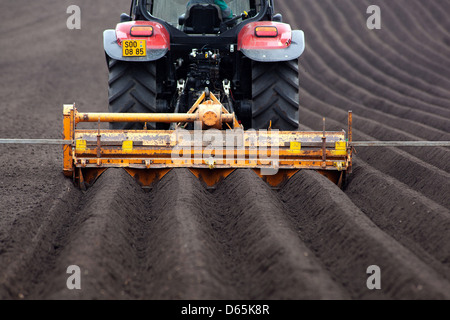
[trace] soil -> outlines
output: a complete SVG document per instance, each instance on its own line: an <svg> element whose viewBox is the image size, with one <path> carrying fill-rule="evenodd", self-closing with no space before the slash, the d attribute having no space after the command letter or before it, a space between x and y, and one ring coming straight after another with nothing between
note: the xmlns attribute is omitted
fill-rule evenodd
<svg viewBox="0 0 450 320"><path fill-rule="evenodd" d="M321 299L450 299L450 148L357 148L353 168L343 191L315 171L298 172L281 190L272 190L251 170L237 170L211 191L186 169L172 170L149 192L143 191L123 169L108 169L87 192L80 191L62 173L62 148L50 146L0 145L0 299ZM302 129L321 130L324 116L328 130L347 128L347 110L354 111L354 140L450 140L450 0L341 0L287 0L277 2L277 9L292 26L305 31L308 48L300 60L300 121ZM63 104L76 102L80 111L103 112L107 110L107 72L102 39L103 30L114 28L121 13L128 10L129 5L120 0L74 1L82 10L81 30L67 30L67 4L57 0L24 1L9 2L7 10L0 10L0 56L1 138L61 138ZM382 9L382 30L369 30L366 25L367 6L376 4ZM82 290L67 290L67 271L69 265L78 265L82 273ZM367 267L377 265L381 268L382 290L369 290L366 285Z"/></svg>

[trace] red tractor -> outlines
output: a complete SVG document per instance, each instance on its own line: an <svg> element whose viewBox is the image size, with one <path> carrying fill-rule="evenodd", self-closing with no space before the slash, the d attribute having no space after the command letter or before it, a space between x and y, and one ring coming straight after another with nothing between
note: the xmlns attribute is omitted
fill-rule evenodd
<svg viewBox="0 0 450 320"><path fill-rule="evenodd" d="M188 0L132 0L130 14L121 14L121 21L114 30L105 30L104 35L104 45L109 71L109 112L114 113L187 113L202 92L212 92L230 113L234 113L245 129L263 129L272 128L287 131L298 130L298 60L305 48L304 33L299 30L292 30L289 24L283 23L281 14L275 14L273 0L243 0L225 1L234 14L232 17L223 17L222 10L213 0L188 5ZM111 129L142 129L144 124L118 122L110 124ZM148 123L146 129L169 129L170 124Z"/></svg>
<svg viewBox="0 0 450 320"><path fill-rule="evenodd" d="M64 138L69 146L64 149L64 172L82 187L91 184L109 167L123 168L145 188L150 188L173 168L186 168L209 187L213 187L237 169L250 169L276 189L301 169L317 170L341 186L347 170L351 170L351 113L349 113L349 131L318 132L299 132L298 110L298 60L305 48L303 32L283 23L281 14L275 14L273 0L132 0L130 14L121 14L121 21L115 29L104 31L104 45L109 71L109 113L80 113L74 105L64 105ZM98 130L80 130L75 127L81 122L98 122ZM100 122L110 122L110 130L101 130Z"/></svg>

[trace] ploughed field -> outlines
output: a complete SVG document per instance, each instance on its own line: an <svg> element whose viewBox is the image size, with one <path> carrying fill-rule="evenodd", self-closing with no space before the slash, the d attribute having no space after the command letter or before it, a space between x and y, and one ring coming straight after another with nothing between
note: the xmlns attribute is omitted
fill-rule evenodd
<svg viewBox="0 0 450 320"><path fill-rule="evenodd" d="M298 173L279 191L272 190L250 170L237 170L213 191L208 190L187 170L173 170L150 192L144 192L124 171L110 169L86 192L79 191L62 173L62 152L59 146L0 146L0 299L36 298L133 299L450 299L450 148L357 148L352 173L343 191L316 172L304 171ZM354 111L354 140L450 140L450 0L399 0L395 1L357 0L278 0L276 9L284 14L284 20L305 31L308 48L300 60L300 120L302 129L322 130L322 117L326 117L328 131L346 128L347 110ZM82 30L67 30L67 4L57 0L12 1L0 14L0 87L1 107L0 138L60 138L62 129L62 104L76 102L80 111L102 112L107 110L107 72L102 45L102 30L116 27L120 13L129 9L129 1L75 1L82 9ZM368 5L381 6L382 30L369 30L366 25ZM67 270L71 264L81 267L82 290L67 290ZM379 265L381 272L381 290L369 290L366 285L370 265Z"/></svg>

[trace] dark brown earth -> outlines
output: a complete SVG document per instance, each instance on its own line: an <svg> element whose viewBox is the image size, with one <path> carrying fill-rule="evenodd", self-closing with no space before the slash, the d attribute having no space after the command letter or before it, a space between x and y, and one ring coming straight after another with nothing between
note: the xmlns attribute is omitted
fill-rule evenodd
<svg viewBox="0 0 450 320"><path fill-rule="evenodd" d="M0 146L0 299L389 299L450 299L450 153L448 148L357 148L353 173L343 191L315 172L303 171L294 176L281 191L273 191L251 171L237 170L213 191L206 190L188 170L173 170L150 192L144 192L123 170L109 170L85 193L78 190L61 173L61 147ZM326 117L328 130L346 128L347 110L354 111L354 140L450 140L450 0L357 0L278 0L277 9L291 25L306 31L307 49L300 62L301 76L300 120L303 129L321 130L322 117ZM0 138L61 138L62 104L76 102L80 111L107 111L107 73L102 46L102 30L114 27L121 12L127 11L130 1L108 0L95 1L17 0L0 6L0 98L1 103ZM69 4L78 4L82 11L82 30L66 29L66 9ZM378 4L382 10L382 30L371 31L366 28L367 6ZM367 267L378 264L382 273L382 289L371 291L366 287ZM79 265L82 271L82 290L67 290L68 265Z"/></svg>

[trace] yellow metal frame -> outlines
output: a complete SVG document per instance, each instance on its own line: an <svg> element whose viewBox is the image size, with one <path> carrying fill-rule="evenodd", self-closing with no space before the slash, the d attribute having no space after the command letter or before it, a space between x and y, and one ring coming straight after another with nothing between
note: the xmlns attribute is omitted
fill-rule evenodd
<svg viewBox="0 0 450 320"><path fill-rule="evenodd" d="M148 187L168 173L172 168L187 168L208 186L212 187L237 169L242 168L252 169L273 187L279 186L301 169L310 169L317 170L339 185L342 181L344 173L351 168L351 111L349 115L349 134L347 138L345 131L334 132L268 131L244 131L233 114L228 113L213 94L208 98L204 92L188 113L184 114L121 114L99 113L79 113L74 105L64 105L64 140L72 141L70 145L65 145L63 152L63 165L64 175L72 177L81 188L93 183L108 167L123 168L144 187ZM206 145L183 142L178 130L165 131L161 130L88 130L76 129L77 124L83 122L175 122L179 124L187 122L199 122L204 129L205 124L198 110L209 105L220 105L223 111L217 116L220 123L236 130L241 130L243 146L234 148L216 148ZM277 168L277 173L269 176L262 176L261 169ZM175 147L183 150L183 158L171 157ZM276 156L277 167L273 166L272 156ZM185 131L193 136L199 132ZM255 137L258 145L252 145ZM206 150L211 157L205 158Z"/></svg>

